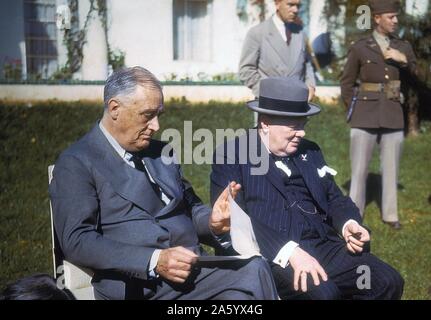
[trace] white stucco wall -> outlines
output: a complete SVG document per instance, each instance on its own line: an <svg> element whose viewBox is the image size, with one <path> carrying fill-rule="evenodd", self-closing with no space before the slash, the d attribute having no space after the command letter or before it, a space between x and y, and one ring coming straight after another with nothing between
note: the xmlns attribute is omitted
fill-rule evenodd
<svg viewBox="0 0 431 320"><path fill-rule="evenodd" d="M236 0L213 0L210 12L210 32L209 36L211 40L211 60L207 62L191 61L173 61L173 0L147 0L143 1L127 0L108 0L109 24L108 37L112 50L117 48L126 52L126 66L144 65L163 81L170 73L174 73L181 77L187 75L196 76L200 71L209 74L216 74L228 72L237 72L238 64L242 43L249 26L239 20L236 14Z"/></svg>
<svg viewBox="0 0 431 320"><path fill-rule="evenodd" d="M103 101L103 85L0 85L0 99L24 101L40 101L52 99L63 101L94 100ZM245 102L254 99L254 97L249 89L244 86L238 85L215 86L201 85L194 85L190 86L184 85L164 85L163 89L165 100L169 100L172 98L180 98L184 97L191 102L207 102L211 100L230 102ZM317 97L329 103L336 103L340 94L340 86L318 86L316 90Z"/></svg>
<svg viewBox="0 0 431 320"><path fill-rule="evenodd" d="M172 60L173 56L172 41L172 0L148 0L144 1L128 0L108 0L108 40L112 49L120 49L126 53L126 57L125 62L127 66L133 66L138 65L146 67L158 76L168 71L173 72L172 68L168 65Z"/></svg>

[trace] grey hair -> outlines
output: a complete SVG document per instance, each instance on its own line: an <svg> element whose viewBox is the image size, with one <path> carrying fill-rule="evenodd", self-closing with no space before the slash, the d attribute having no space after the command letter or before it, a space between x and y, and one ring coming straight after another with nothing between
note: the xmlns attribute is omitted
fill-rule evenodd
<svg viewBox="0 0 431 320"><path fill-rule="evenodd" d="M146 88L155 89L162 91L162 86L158 79L149 71L143 67L135 66L136 67L124 68L116 71L111 74L108 78L105 83L104 90L104 101L105 111L111 98L122 96L127 96L133 94L135 91L137 86L140 85Z"/></svg>

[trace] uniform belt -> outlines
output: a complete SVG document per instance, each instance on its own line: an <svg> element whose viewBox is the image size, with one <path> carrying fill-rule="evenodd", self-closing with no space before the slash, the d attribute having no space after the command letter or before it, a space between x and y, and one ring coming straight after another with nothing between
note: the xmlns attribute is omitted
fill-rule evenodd
<svg viewBox="0 0 431 320"><path fill-rule="evenodd" d="M369 83L365 82L360 84L359 91L363 91L382 92L387 92L392 90L397 89L399 90L400 86L400 81L398 80L393 80L386 83Z"/></svg>
<svg viewBox="0 0 431 320"><path fill-rule="evenodd" d="M393 80L386 83L369 83L365 82L360 84L359 88L359 92L376 92L385 93L387 99L398 101L400 101L400 87L401 83L400 80Z"/></svg>

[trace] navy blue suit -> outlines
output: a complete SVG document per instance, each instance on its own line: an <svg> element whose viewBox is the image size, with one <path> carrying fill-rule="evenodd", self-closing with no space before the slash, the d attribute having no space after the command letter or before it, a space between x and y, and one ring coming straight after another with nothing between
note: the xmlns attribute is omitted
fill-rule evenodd
<svg viewBox="0 0 431 320"><path fill-rule="evenodd" d="M331 175L326 173L322 178L317 171L326 165L320 148L313 142L303 139L296 153L290 157L289 167L292 171L292 179L296 178L296 183L290 185L285 173L276 167L274 159L270 156L258 135L253 135L249 133L219 146L215 153L211 176L211 201L214 202L225 187L231 180L241 184L242 188L236 200L243 209L250 216L259 246L264 257L272 261L283 246L292 240L319 261L331 279L317 288L310 284L313 289L305 298L319 299L347 297L352 298L383 298L393 299L402 297L403 280L395 270L368 252L357 255L350 254L347 250L345 241L340 235L344 225L350 218L362 224L358 209L349 197L344 196ZM284 269L274 264L273 271L282 298L296 297L297 295L293 290L293 269L289 266ZM266 174L256 175L251 171L260 165L249 156L245 157L239 151L244 152L240 145L250 148L255 148L258 155L268 158L268 170ZM356 281L359 275L355 272L360 265L370 265L372 286L370 290L357 290ZM298 212L292 204L305 198L318 214L311 215ZM298 199L298 190L309 191Z"/></svg>
<svg viewBox="0 0 431 320"><path fill-rule="evenodd" d="M164 249L181 246L201 252L200 241L211 244L216 241L209 228L210 208L203 204L195 194L190 184L184 179L180 166L172 162L168 165L162 158L162 151L166 144L153 139L144 154L145 166L157 184L171 201L164 207L144 173L128 165L119 155L96 124L92 130L62 153L56 163L52 182L49 189L53 208L55 230L63 253L66 260L94 271L92 282L97 299L273 299L277 297L269 266L261 259L255 259L242 266L219 268L203 267L195 270L184 284L172 283L162 278L149 277L148 272L151 257L155 249Z"/></svg>

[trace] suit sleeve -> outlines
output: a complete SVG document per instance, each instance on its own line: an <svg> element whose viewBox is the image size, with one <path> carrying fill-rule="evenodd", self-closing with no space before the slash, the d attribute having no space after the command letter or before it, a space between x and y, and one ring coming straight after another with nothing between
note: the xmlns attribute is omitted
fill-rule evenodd
<svg viewBox="0 0 431 320"><path fill-rule="evenodd" d="M188 180L185 179L180 166L178 165L179 172L184 189L184 198L187 205L193 221L194 226L199 238L202 242L210 245L214 245L215 240L213 234L210 229L209 225L209 221L211 212L211 208L204 204L203 204L201 200L196 194Z"/></svg>
<svg viewBox="0 0 431 320"><path fill-rule="evenodd" d="M352 219L356 221L362 226L362 219L360 215L359 210L353 202L350 197L344 195L340 189L337 185L333 177L327 174L323 181L325 185L325 189L328 206L328 211L327 213L332 225L337 231L340 235L342 233L342 229L344 225L348 220ZM317 150L317 155L322 165L327 165L320 150Z"/></svg>
<svg viewBox="0 0 431 320"><path fill-rule="evenodd" d="M239 65L239 78L244 84L255 92L259 91L254 89L258 86L261 77L258 71L259 62L260 54L260 43L261 41L258 35L258 31L255 27L248 32L248 33L245 39L242 50Z"/></svg>
<svg viewBox="0 0 431 320"><path fill-rule="evenodd" d="M314 70L312 64L310 60L307 60L305 64L305 82L307 85L315 88L316 86L316 82L314 74Z"/></svg>
<svg viewBox="0 0 431 320"><path fill-rule="evenodd" d="M306 50L305 72L305 82L307 85L315 88L316 86L316 81L314 73L314 67L313 69L311 54ZM306 49L308 45L308 40L304 35L304 40L305 42L304 45Z"/></svg>
<svg viewBox="0 0 431 320"><path fill-rule="evenodd" d="M360 61L358 56L354 47L349 50L347 61L342 75L340 80L341 92L341 96L345 106L348 107L353 97L354 93L354 88L356 84L356 80L357 80L360 68Z"/></svg>
<svg viewBox="0 0 431 320"><path fill-rule="evenodd" d="M100 204L91 172L81 161L72 156L62 156L56 164L53 174L53 179L49 187L53 210L55 230L66 259L75 264L97 270L114 270L135 278L147 279L147 273L150 260L155 248L148 248L115 241L105 237L98 229L98 223L100 208Z"/></svg>

